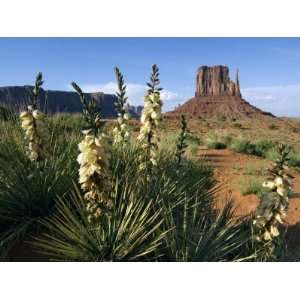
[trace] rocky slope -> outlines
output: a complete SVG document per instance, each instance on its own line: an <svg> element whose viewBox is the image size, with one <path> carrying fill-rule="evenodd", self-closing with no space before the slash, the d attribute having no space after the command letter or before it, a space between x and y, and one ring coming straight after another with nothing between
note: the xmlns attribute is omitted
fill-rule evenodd
<svg viewBox="0 0 300 300"><path fill-rule="evenodd" d="M215 66L211 67L205 66L201 66L198 70L196 78L196 89L195 96L182 105L178 107L173 111L166 114L168 116L175 116L180 114L184 114L189 117L205 117L203 118L218 117L222 116L234 118L249 117L257 117L265 115L273 116L269 113L267 113L253 106L242 98L239 82L238 73L237 71L235 81L234 83L229 77L229 70L227 66Z"/></svg>

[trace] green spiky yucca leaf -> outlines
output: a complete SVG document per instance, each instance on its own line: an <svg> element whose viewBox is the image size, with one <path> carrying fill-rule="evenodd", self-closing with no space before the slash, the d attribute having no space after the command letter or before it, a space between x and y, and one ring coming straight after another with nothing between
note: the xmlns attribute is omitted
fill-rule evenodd
<svg viewBox="0 0 300 300"><path fill-rule="evenodd" d="M70 196L70 206L64 199L59 201L56 214L42 222L47 229L48 233L43 234L42 238L37 238L34 244L39 251L55 260L68 261L126 261L155 260L158 254L155 251L161 243L166 233L158 230L163 221L160 209L153 212L151 202L145 202L143 198L137 197L130 185L122 186L122 191L119 191L120 185L116 181L114 193L114 207L110 215L103 215L100 221L96 223L89 223L84 203L85 201L76 187Z"/></svg>
<svg viewBox="0 0 300 300"><path fill-rule="evenodd" d="M187 198L184 205L171 214L169 214L169 223L174 224L174 230L168 233L165 240L167 247L165 247L165 256L168 261L248 261L254 259L254 253L247 249L248 244L251 238L248 230L240 220L236 220L233 216L232 206L231 202L226 203L224 207L218 211L202 211L198 209L202 206L194 202L190 203Z"/></svg>
<svg viewBox="0 0 300 300"><path fill-rule="evenodd" d="M42 162L37 165L29 160L23 150L22 143L18 139L4 140L0 143L0 253L4 256L4 252L8 253L11 248L18 242L22 241L32 233L39 231L38 221L42 218L51 214L54 207L57 195L62 195L72 186L72 180L76 178L75 159L76 148L74 143L70 140L68 144L60 144L54 136L50 135L49 140L49 156Z"/></svg>

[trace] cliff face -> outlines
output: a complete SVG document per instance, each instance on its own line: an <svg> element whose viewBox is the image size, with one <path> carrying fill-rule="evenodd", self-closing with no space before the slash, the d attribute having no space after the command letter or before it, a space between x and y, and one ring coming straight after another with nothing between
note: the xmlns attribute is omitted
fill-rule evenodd
<svg viewBox="0 0 300 300"><path fill-rule="evenodd" d="M74 92L61 91L45 90L41 89L40 98L40 109L49 113L64 112L68 112L72 113L77 112L81 112L81 104L79 96ZM25 106L28 102L31 96L32 86L15 86L11 87L0 87L0 103L1 103L10 108L18 111ZM86 93L86 97L89 99L94 98L101 108L101 113L102 117L107 118L111 118L116 117L115 108L114 103L117 98L113 95L101 93ZM133 109L129 109L134 118L137 116Z"/></svg>
<svg viewBox="0 0 300 300"><path fill-rule="evenodd" d="M202 66L197 70L196 81L196 86L195 97L190 99L182 105L178 107L173 111L167 113L166 116L174 116L182 114L191 117L202 117L206 118L223 116L232 118L251 117L256 117L266 115L272 116L270 113L266 113L255 107L243 99L240 91L240 87L238 75L237 71L234 83L229 77L229 70L227 66L216 66L210 67L206 66Z"/></svg>
<svg viewBox="0 0 300 300"><path fill-rule="evenodd" d="M229 77L229 71L228 67L224 66L217 66L213 67L203 66L198 69L196 80L196 90L195 97L210 96L236 96L240 97L241 96L238 77L238 72L236 75L236 82L231 81Z"/></svg>

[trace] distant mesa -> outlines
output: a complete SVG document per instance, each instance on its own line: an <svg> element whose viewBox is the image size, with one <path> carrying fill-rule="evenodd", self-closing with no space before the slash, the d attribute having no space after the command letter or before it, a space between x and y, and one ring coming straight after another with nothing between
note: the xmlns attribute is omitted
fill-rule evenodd
<svg viewBox="0 0 300 300"><path fill-rule="evenodd" d="M58 91L41 89L40 98L40 108L50 114L61 112L76 113L81 111L81 102L77 93L69 91ZM31 96L32 86L11 86L7 87L0 87L0 105L3 105L14 111L18 111L26 105L29 101ZM101 114L103 118L116 118L115 106L114 103L116 99L115 95L111 94L106 94L99 92L95 93L87 93L85 94L88 99L95 99L101 108ZM129 106L129 111L133 118L139 117L140 107Z"/></svg>
<svg viewBox="0 0 300 300"><path fill-rule="evenodd" d="M230 80L229 75L229 70L228 66L218 65L213 67L206 66L202 66L198 69L196 79L196 87L195 96L171 112L166 113L166 116L175 116L183 114L189 117L200 117L207 118L223 116L232 118L251 117L256 117L265 115L274 116L270 113L268 113L261 110L252 105L243 99L240 91L239 74L237 70L236 72L235 81Z"/></svg>

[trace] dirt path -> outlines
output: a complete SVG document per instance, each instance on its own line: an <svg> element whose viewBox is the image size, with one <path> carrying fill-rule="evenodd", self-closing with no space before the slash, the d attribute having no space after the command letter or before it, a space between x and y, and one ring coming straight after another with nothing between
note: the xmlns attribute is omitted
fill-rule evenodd
<svg viewBox="0 0 300 300"><path fill-rule="evenodd" d="M213 150L199 150L199 157L202 157L212 163L215 168L214 173L215 177L222 188L218 195L220 201L225 201L231 195L234 202L237 215L242 216L254 211L259 201L257 195L243 195L237 187L236 182L242 179L245 181L259 178L255 174L253 175L245 174L245 168L260 166L264 167L271 165L271 162L261 158L250 155L240 154L227 149L221 150L211 149ZM293 189L294 193L290 199L290 203L286 219L285 220L288 226L288 232L287 237L291 246L300 246L300 173L291 171L294 177L295 176Z"/></svg>

